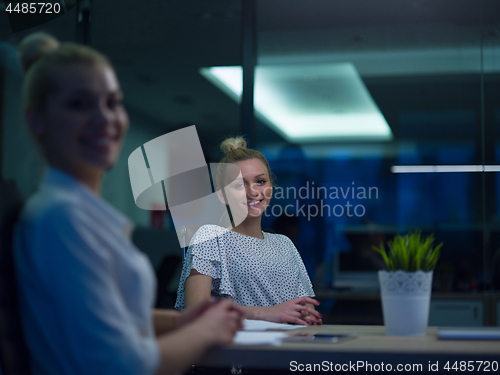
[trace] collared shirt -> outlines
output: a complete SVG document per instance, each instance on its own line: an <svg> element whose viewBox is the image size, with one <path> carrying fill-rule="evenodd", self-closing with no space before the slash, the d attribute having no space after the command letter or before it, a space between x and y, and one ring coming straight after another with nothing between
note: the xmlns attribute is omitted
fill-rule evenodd
<svg viewBox="0 0 500 375"><path fill-rule="evenodd" d="M153 305L155 290L155 280L152 268L145 255L139 252L130 239L131 225L125 217L79 182L63 172L48 168L38 192L26 203L16 230L15 258L20 297L21 314L26 338L31 355L32 372L37 375L72 374L148 375L154 373L159 365L159 351L154 334L151 309Z"/></svg>

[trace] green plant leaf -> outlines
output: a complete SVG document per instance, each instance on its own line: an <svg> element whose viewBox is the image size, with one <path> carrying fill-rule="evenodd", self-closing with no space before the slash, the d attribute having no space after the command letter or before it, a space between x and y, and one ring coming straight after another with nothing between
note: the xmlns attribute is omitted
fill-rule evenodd
<svg viewBox="0 0 500 375"><path fill-rule="evenodd" d="M402 235L397 234L394 239L387 242L387 252L382 242L379 247L373 246L373 249L381 255L388 270L391 271L401 270L411 272L422 270L428 272L435 268L440 255L440 250L443 245L443 242L433 248L433 244L435 239L433 234L426 237L422 236L421 230L418 230Z"/></svg>

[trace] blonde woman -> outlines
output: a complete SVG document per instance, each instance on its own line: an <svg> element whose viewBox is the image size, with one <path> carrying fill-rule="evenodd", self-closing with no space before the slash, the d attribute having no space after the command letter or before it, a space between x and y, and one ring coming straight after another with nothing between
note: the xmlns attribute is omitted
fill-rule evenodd
<svg viewBox="0 0 500 375"><path fill-rule="evenodd" d="M155 292L155 277L148 260L134 246L129 238L131 226L125 217L99 197L103 173L116 163L129 123L120 86L110 62L97 51L81 45L59 42L48 35L38 33L27 37L20 45L21 62L26 72L24 87L25 119L49 164L38 191L26 204L16 231L15 256L22 318L33 374L141 374L174 374L184 370L211 347L231 342L236 330L241 326L241 312L228 301L217 303L207 302L191 313L181 314L165 311L153 313L151 309Z"/></svg>
<svg viewBox="0 0 500 375"><path fill-rule="evenodd" d="M272 174L268 162L261 152L246 148L246 143L242 137L226 139L220 146L226 154L219 165L217 176L218 193L222 202L230 204L233 217L239 217L241 223L231 230L215 225L203 225L195 234L189 247L179 285L176 309L190 308L197 305L213 296L219 299L230 298L244 311L247 319L265 320L275 322L298 324L322 324L321 314L313 308L320 303L312 298L314 294L311 283L299 253L289 238L282 235L263 232L261 226L262 215L268 206L272 195ZM231 179L226 169L229 164L235 164L241 172L241 178ZM240 217L243 211L245 217Z"/></svg>

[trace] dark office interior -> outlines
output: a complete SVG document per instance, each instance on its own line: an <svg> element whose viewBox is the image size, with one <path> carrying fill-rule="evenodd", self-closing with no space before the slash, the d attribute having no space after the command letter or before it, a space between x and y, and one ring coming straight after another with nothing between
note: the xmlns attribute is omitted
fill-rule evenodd
<svg viewBox="0 0 500 375"><path fill-rule="evenodd" d="M500 123L500 2L496 0L269 0L265 1L201 0L139 2L102 0L85 2L65 1L66 14L27 29L2 9L0 15L0 170L4 180L13 180L26 197L34 191L44 166L21 118L21 69L17 64L15 47L25 35L37 30L49 32L61 40L86 43L109 56L119 76L132 125L120 161L104 180L102 195L135 223L134 241L150 257L158 275L160 288L157 303L161 307L173 307L183 253L169 213L142 210L134 204L127 167L128 154L150 139L195 124L207 163L218 162L222 156L217 145L228 136L241 134L267 157L276 179L275 195L262 226L291 237L303 258L327 324L383 324L376 271L383 266L372 248L410 230L420 230L444 244L435 272L429 325L500 326L500 168ZM351 65L372 106L385 122L389 134L385 139L358 134L293 138L261 112L257 102L248 101L248 92L258 91L258 69L271 67L288 71L297 66L300 73L283 81L281 87L301 118L300 109L308 113L346 115L357 109L355 94L344 96L343 84L317 70L328 66L334 70L343 64ZM240 103L201 74L200 68L243 66L243 97ZM327 215L312 215L309 207L341 207ZM84 19L78 18L84 2L88 5ZM435 166L451 166L454 172L439 171ZM424 171L414 172L419 165L429 167ZM308 195L300 194L300 187L307 187ZM319 187L325 188L315 195L309 193ZM347 205L358 210L347 214ZM301 127L313 126L305 120Z"/></svg>

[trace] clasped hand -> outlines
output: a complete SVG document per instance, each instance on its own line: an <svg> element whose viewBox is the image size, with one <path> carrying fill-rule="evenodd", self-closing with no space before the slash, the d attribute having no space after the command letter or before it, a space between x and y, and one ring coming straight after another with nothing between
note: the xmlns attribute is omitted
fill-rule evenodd
<svg viewBox="0 0 500 375"><path fill-rule="evenodd" d="M309 297L301 297L290 300L274 306L268 307L267 315L265 320L281 323L290 323L302 325L322 325L322 314L315 310L313 306L318 306L321 302Z"/></svg>
<svg viewBox="0 0 500 375"><path fill-rule="evenodd" d="M200 323L202 333L205 333L215 339L215 344L227 344L231 342L236 332L243 328L243 324L244 312L233 304L233 300L215 300L211 298L195 307L179 315L179 325L184 326L194 322Z"/></svg>

